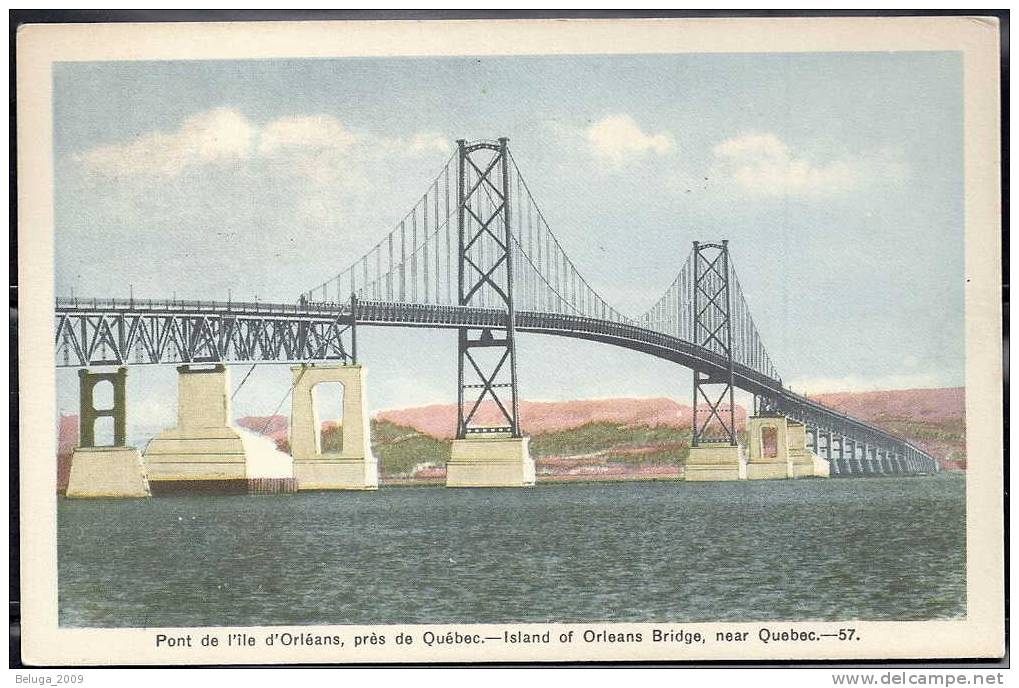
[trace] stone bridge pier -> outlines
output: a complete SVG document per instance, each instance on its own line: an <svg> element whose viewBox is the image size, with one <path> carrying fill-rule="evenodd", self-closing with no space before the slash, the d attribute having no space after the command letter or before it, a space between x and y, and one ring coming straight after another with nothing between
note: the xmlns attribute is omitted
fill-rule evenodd
<svg viewBox="0 0 1019 688"><path fill-rule="evenodd" d="M793 478L808 477L828 477L829 469L807 446L806 426L799 422L786 418L788 445Z"/></svg>
<svg viewBox="0 0 1019 688"><path fill-rule="evenodd" d="M65 496L73 498L130 497L146 497L150 495L149 484L138 448L126 446L127 407L126 400L127 367L121 367L113 372L95 372L84 369L79 369L79 441L73 452ZM113 418L112 445L97 446L95 428L97 421L102 418ZM112 388L112 407L97 408L95 398L96 387L101 384L110 384Z"/></svg>
<svg viewBox="0 0 1019 688"><path fill-rule="evenodd" d="M831 432L810 428L807 432L809 450L828 460L831 476L850 477L894 475L903 475L918 471L915 462L911 462L908 456L896 450L873 445Z"/></svg>
<svg viewBox="0 0 1019 688"><path fill-rule="evenodd" d="M803 424L780 415L750 417L747 421L747 436L749 449L747 465L747 479L792 479L806 477L829 477L829 462L819 458L807 445L807 429Z"/></svg>
<svg viewBox="0 0 1019 688"><path fill-rule="evenodd" d="M785 417L780 416L756 416L747 419L746 431L749 448L746 473L749 480L768 479L784 479L794 477L789 448L788 428Z"/></svg>
<svg viewBox="0 0 1019 688"><path fill-rule="evenodd" d="M182 365L177 367L177 426L160 433L150 441L145 453L145 460L154 492L205 491L246 493L247 485L245 444L240 433L230 425L229 374L224 364L209 367Z"/></svg>
<svg viewBox="0 0 1019 688"><path fill-rule="evenodd" d="M684 481L730 481L747 479L747 462L741 447L727 442L702 442L698 445L690 448L687 460L684 469Z"/></svg>
<svg viewBox="0 0 1019 688"><path fill-rule="evenodd" d="M825 461L828 465L829 471L829 475L833 477L842 475L843 471L839 463L835 458L833 447L833 442L831 433L823 432L814 426L809 433L812 438L811 451L821 460Z"/></svg>
<svg viewBox="0 0 1019 688"><path fill-rule="evenodd" d="M291 367L295 380L292 398L292 414L290 428L290 443L299 490L373 490L378 488L378 463L372 452L370 440L370 430L364 391L366 369L359 365L304 365ZM325 452L321 446L320 423L315 402L315 389L320 383L340 383L343 388L342 449L338 452Z"/></svg>
<svg viewBox="0 0 1019 688"><path fill-rule="evenodd" d="M886 450L885 452L886 460L893 474L903 474L904 472L903 467L899 461L897 455L890 451Z"/></svg>
<svg viewBox="0 0 1019 688"><path fill-rule="evenodd" d="M863 463L866 471L869 475L880 475L879 465L873 460L869 445L864 442L860 447L861 450Z"/></svg>
<svg viewBox="0 0 1019 688"><path fill-rule="evenodd" d="M725 443L704 443L692 448L685 469L685 481L760 480L789 479L808 477L830 477L830 467L836 464L818 457L818 435L816 429L809 430L804 424L780 415L762 415L748 418L746 428L747 444L745 461L742 456L742 447ZM808 447L808 434L811 439Z"/></svg>
<svg viewBox="0 0 1019 688"><path fill-rule="evenodd" d="M535 463L529 452L529 438L496 433L490 436L478 435L452 441L450 458L447 464L446 487L529 487L535 484L536 474Z"/></svg>

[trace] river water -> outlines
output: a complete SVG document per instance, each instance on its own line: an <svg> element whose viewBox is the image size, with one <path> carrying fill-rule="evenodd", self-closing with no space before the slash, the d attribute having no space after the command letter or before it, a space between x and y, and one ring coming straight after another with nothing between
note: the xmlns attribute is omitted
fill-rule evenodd
<svg viewBox="0 0 1019 688"><path fill-rule="evenodd" d="M118 501L59 500L59 549L60 624L67 626L153 626L482 622L486 623L610 621L913 620L965 616L965 480L960 474L927 477L707 483L653 482L540 485L530 489L384 488L375 493L326 492L268 496L180 496Z"/></svg>

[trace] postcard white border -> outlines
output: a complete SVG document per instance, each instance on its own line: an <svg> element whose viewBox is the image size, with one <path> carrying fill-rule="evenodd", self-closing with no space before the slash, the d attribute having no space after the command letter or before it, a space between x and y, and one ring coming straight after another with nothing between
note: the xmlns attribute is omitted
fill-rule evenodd
<svg viewBox="0 0 1019 688"><path fill-rule="evenodd" d="M1002 453L1001 249L998 21L992 17L845 18L398 21L25 25L17 31L20 446L23 657L26 664L151 664L608 660L733 660L994 657L1004 652L1003 520ZM791 642L767 645L721 646L571 644L428 647L423 645L333 649L326 647L167 650L154 648L155 630L59 628L57 621L55 418L53 327L52 65L60 61L284 58L353 56L809 52L956 51L963 53L965 82L966 362L967 455L973 457L967 476L967 619L948 621L852 623L863 639L853 644L817 645ZM272 627L272 631L355 634L383 630L391 636L399 632L494 630L491 626L366 627L332 626ZM784 628L837 628L847 623L681 624L686 630L746 629L780 625ZM664 624L540 624L554 634L570 630L648 628ZM229 629L192 628L180 632L225 634ZM497 625L497 629L536 629L538 624Z"/></svg>

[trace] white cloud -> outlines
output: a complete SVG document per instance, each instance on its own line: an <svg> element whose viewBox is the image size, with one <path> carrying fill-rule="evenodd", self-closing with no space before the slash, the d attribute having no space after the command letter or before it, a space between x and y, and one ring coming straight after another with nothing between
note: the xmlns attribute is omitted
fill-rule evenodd
<svg viewBox="0 0 1019 688"><path fill-rule="evenodd" d="M422 192L452 151L452 143L439 132L423 128L393 136L353 126L330 114L288 113L261 123L232 108L218 108L193 114L172 127L128 137L71 155L61 197L71 210L60 217L61 235L80 246L67 252L85 255L97 225L114 241L146 237L177 245L181 251L190 252L195 236L202 236L206 248L190 255L211 264L228 256L235 261L298 260L292 252L306 233L322 232L323 240L342 252L370 243L416 201L413 190ZM247 251L235 252L243 236ZM319 261L333 267L325 256L316 256Z"/></svg>
<svg viewBox="0 0 1019 688"><path fill-rule="evenodd" d="M175 132L149 132L127 143L99 146L79 155L78 159L90 170L108 176L116 177L136 175L173 177L192 165L246 158L249 154L256 130L249 120L235 110L218 108L189 117Z"/></svg>
<svg viewBox="0 0 1019 688"><path fill-rule="evenodd" d="M846 156L823 162L817 162L795 155L786 143L773 133L747 133L729 139L715 146L712 151L714 161L712 176L732 181L741 190L751 195L771 197L794 196L824 196L841 194L871 183L900 183L906 174L904 166L885 155Z"/></svg>
<svg viewBox="0 0 1019 688"><path fill-rule="evenodd" d="M334 117L326 115L314 116L291 116L280 118L271 122L264 127L261 134L258 149L259 154L270 155L282 149L319 148L333 148L340 150L347 148L355 142L356 136L344 127L342 123Z"/></svg>
<svg viewBox="0 0 1019 688"><path fill-rule="evenodd" d="M898 389L937 388L946 386L946 382L933 373L911 373L907 374L893 374L869 378L857 376L800 378L787 383L789 388L800 394L818 394L823 393L879 391Z"/></svg>
<svg viewBox="0 0 1019 688"><path fill-rule="evenodd" d="M613 164L621 164L629 160L639 158L649 154L664 155L673 149L675 143L671 134L667 132L652 134L644 132L632 117L626 114L609 116L589 126L584 132L590 150L596 157Z"/></svg>
<svg viewBox="0 0 1019 688"><path fill-rule="evenodd" d="M260 126L235 109L217 108L190 116L176 130L145 133L130 141L96 147L75 156L87 172L108 178L127 180L178 177L187 169L212 163L245 162L262 160L284 166L297 176L325 184L334 184L351 165L353 150L357 146L356 158L363 160L398 154L420 156L451 150L451 143L439 133L424 131L405 138L380 137L353 131L332 115L294 115L281 117Z"/></svg>

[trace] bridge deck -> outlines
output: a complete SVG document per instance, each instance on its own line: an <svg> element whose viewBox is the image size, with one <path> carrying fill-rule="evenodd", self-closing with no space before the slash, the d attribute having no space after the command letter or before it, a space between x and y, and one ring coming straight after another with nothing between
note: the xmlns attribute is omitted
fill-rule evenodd
<svg viewBox="0 0 1019 688"><path fill-rule="evenodd" d="M240 363L350 360L342 336L351 326L425 327L429 328L506 327L509 314L500 309L374 301L351 303L310 302L294 304L249 302L58 299L56 306L56 346L65 358L57 360L57 367L233 362ZM720 354L677 337L643 327L633 321L605 320L572 314L517 311L515 319L517 331L597 341L651 355L714 376L727 375L728 361ZM774 399L778 411L807 425L907 456L916 456L934 463L934 459L905 440L875 426L829 408L785 388L780 379L772 378L736 362L733 367L734 385L748 392Z"/></svg>

